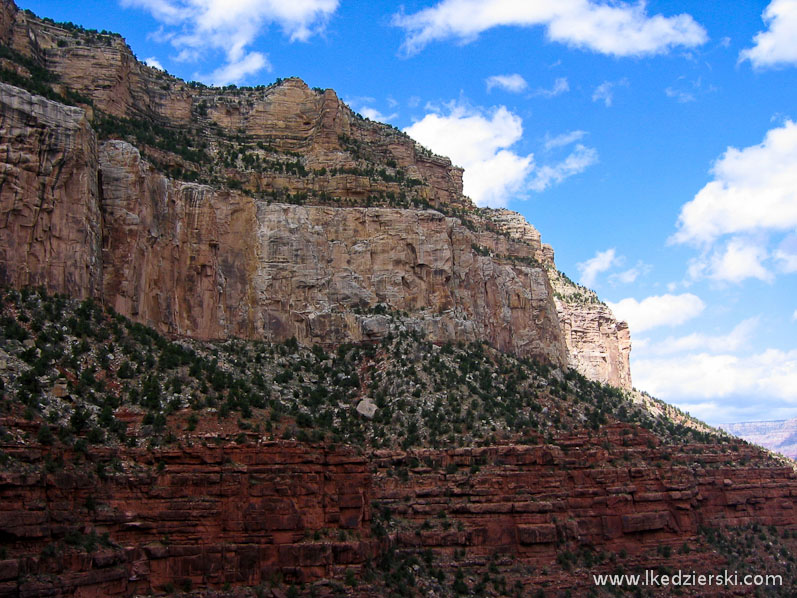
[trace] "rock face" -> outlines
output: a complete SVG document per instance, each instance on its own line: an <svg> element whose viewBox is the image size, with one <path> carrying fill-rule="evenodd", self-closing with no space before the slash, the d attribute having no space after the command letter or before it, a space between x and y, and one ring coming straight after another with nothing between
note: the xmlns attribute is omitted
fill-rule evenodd
<svg viewBox="0 0 797 598"><path fill-rule="evenodd" d="M439 341L487 339L503 350L534 356L562 365L567 362L547 277L540 267L500 262L473 252L479 237L454 218L447 218L438 212L381 208L342 208L272 204L237 193L215 191L210 187L174 181L154 172L141 159L136 149L122 141L109 141L100 150L103 199L103 229L104 297L116 310L164 331L206 339L236 336L282 340L295 335L301 342L334 345L347 341L378 340L387 332L386 320L367 312L378 305L410 313L411 321Z"/></svg>
<svg viewBox="0 0 797 598"><path fill-rule="evenodd" d="M0 229L0 281L5 284L45 286L52 291L68 291L78 297L96 296L101 287L102 267L100 257L102 220L97 178L98 166L96 138L83 110L66 106L0 83L0 147L3 157L0 167L0 211L2 218Z"/></svg>
<svg viewBox="0 0 797 598"><path fill-rule="evenodd" d="M628 389L632 387L630 364L631 338L627 324L616 319L610 309L597 296L594 292L573 282L556 269L553 247L542 243L539 232L519 214L505 210L491 211L490 218L503 232L529 246L535 259L546 268L552 286L561 331L567 349L568 365L590 379L605 382L618 387Z"/></svg>
<svg viewBox="0 0 797 598"><path fill-rule="evenodd" d="M0 225L1 282L14 285L44 284L50 291L101 298L121 313L168 333L211 340L235 336L333 345L348 341L379 340L388 330L379 311L406 312L407 325L440 342L485 340L502 350L576 369L593 379L630 389L628 330L599 302L575 308L555 299L556 270L552 250L520 215L504 210L478 210L462 193L462 172L447 159L430 154L401 132L355 115L331 90L312 90L297 78L243 92L190 86L137 62L121 37L59 28L5 2L0 9L0 40L21 58L8 64L23 71L38 60L56 80L52 92L85 98L81 108L67 107L4 84L0 96L0 142L6 150L0 199L5 219Z"/></svg>
<svg viewBox="0 0 797 598"><path fill-rule="evenodd" d="M616 319L608 306L599 301L593 293L566 280L557 272L551 277L558 316L568 353L569 365L591 379L603 381L615 386L628 389L632 387L630 367L631 338L627 323Z"/></svg>
<svg viewBox="0 0 797 598"><path fill-rule="evenodd" d="M202 447L149 454L105 454L102 458L122 457L132 470L108 475L99 485L91 473L57 472L38 480L21 473L0 472L0 527L7 552L43 550L63 528L78 530L76 543L106 532L113 543L98 542L91 554L54 555L0 561L0 596L87 596L130 595L185 581L213 586L225 583L256 585L280 575L294 582L333 576L337 568L360 565L378 552L378 543L370 538L370 501L372 489L365 459L345 450L331 451L287 443L274 443L253 447ZM34 463L43 457L42 451L25 449Z"/></svg>
<svg viewBox="0 0 797 598"><path fill-rule="evenodd" d="M0 528L6 553L0 564L0 596L127 596L187 587L219 588L225 584L256 586L279 580L287 584L306 583L359 571L388 551L426 553L450 579L464 566L481 566L530 592L540 587L585 597L583 575L611 571L615 565L597 560L586 570L574 575L559 556L571 547L622 555L625 569L655 566L712 571L728 564L701 543L700 528L740 528L750 524L795 530L794 498L797 482L793 468L761 463L762 453L750 447L735 455L712 453L709 445L651 448L652 435L624 426L611 426L601 441L580 434L560 440L560 445L501 446L406 453L382 452L368 459L342 449L325 449L285 442L246 446L222 445L155 451L94 449L87 457L108 467L99 483L92 473L69 469L42 474L0 473ZM3 447L33 466L48 458L46 446ZM705 588L701 596L744 595L743 588ZM628 461L667 459L665 468L628 467ZM61 542L53 555L45 547L66 533L75 548ZM749 467L734 465L733 458L752 460ZM359 596L386 595L366 587Z"/></svg>

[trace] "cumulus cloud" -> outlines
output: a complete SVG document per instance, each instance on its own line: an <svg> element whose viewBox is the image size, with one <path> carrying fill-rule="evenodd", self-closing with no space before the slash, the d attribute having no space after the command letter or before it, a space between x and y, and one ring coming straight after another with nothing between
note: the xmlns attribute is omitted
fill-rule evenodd
<svg viewBox="0 0 797 598"><path fill-rule="evenodd" d="M278 25L292 41L305 41L320 31L337 8L340 0L298 0L291 2L247 0L120 0L123 6L148 10L166 28L158 35L162 39L168 39L178 51L177 58L183 60L198 60L209 50L222 51L226 57L226 63L207 76L213 84L220 85L236 82L253 73L271 67L266 56L248 49L263 29L271 25Z"/></svg>
<svg viewBox="0 0 797 598"><path fill-rule="evenodd" d="M257 52L251 52L244 55L240 60L232 61L213 71L208 77L212 84L217 85L224 85L233 82L240 81L249 75L256 73L265 68L270 71L272 67L264 54Z"/></svg>
<svg viewBox="0 0 797 598"><path fill-rule="evenodd" d="M624 78L617 81L605 81L596 87L592 95L592 101L597 102L603 102L606 107L612 106L614 97L614 91L617 86L628 87L628 79Z"/></svg>
<svg viewBox="0 0 797 598"><path fill-rule="evenodd" d="M792 413L797 404L797 350L785 351L771 348L749 353L749 347L754 342L760 317L744 319L726 334L692 333L684 336L670 337L654 342L650 338L634 341L635 355L631 357L635 385L666 401L674 403L693 414L712 423L736 421L774 419L775 412ZM751 401L751 397L766 397L766 401ZM797 311L793 317L797 322Z"/></svg>
<svg viewBox="0 0 797 598"><path fill-rule="evenodd" d="M144 60L144 63L148 66L164 71L165 70L159 60L155 57L149 57Z"/></svg>
<svg viewBox="0 0 797 598"><path fill-rule="evenodd" d="M677 337L668 337L661 341L653 343L648 341L639 346L635 341L634 345L635 349L641 349L640 353L644 355L668 355L691 352L702 351L714 353L721 353L737 351L747 346L759 323L759 317L752 317L741 322L726 334L710 335L696 332L688 335Z"/></svg>
<svg viewBox="0 0 797 598"><path fill-rule="evenodd" d="M691 244L701 248L701 255L693 260L688 270L692 279L706 277L716 280L738 283L748 278L771 281L773 276L770 260L778 260L781 271L792 272L792 252L788 244L773 252L767 248L772 235L781 235L797 229L797 124L787 120L783 125L768 131L762 143L741 149L729 147L710 169L714 179L702 188L693 199L682 207L677 224L677 231L669 240L673 243Z"/></svg>
<svg viewBox="0 0 797 598"><path fill-rule="evenodd" d="M616 317L627 322L633 335L659 326L677 326L699 315L705 309L705 305L701 299L692 293L679 294L681 295L666 294L658 296L650 296L641 301L631 298L626 298L616 303L606 302ZM649 389L642 384L641 388Z"/></svg>
<svg viewBox="0 0 797 598"><path fill-rule="evenodd" d="M742 51L739 57L741 61L749 60L754 68L760 68L797 65L797 0L773 0L765 9L762 17L768 28L754 36L754 46Z"/></svg>
<svg viewBox="0 0 797 598"><path fill-rule="evenodd" d="M485 81L488 93L494 88L498 88L513 93L519 93L524 91L528 88L528 84L524 78L518 74L511 74L507 75L496 75L488 77Z"/></svg>
<svg viewBox="0 0 797 598"><path fill-rule="evenodd" d="M598 159L595 150L580 146L559 163L537 167L533 154L521 155L511 149L523 136L522 119L502 105L488 110L470 107L462 103L453 102L443 109L431 112L404 130L414 139L439 154L450 157L454 163L466 169L463 178L464 192L480 205L503 206L512 195L521 195L529 190L540 191L583 170Z"/></svg>
<svg viewBox="0 0 797 598"><path fill-rule="evenodd" d="M711 243L722 235L764 230L787 230L797 227L797 124L788 120L783 126L770 130L762 143L742 149L731 147L715 162L711 170L714 180L705 185L692 200L683 206L678 219L678 230L672 238L673 242L702 244Z"/></svg>
<svg viewBox="0 0 797 598"><path fill-rule="evenodd" d="M763 262L767 257L767 251L758 244L742 238L733 238L728 241L723 250L712 255L708 277L717 280L738 283L748 278L754 278L765 281L770 281L773 275L764 267Z"/></svg>
<svg viewBox="0 0 797 598"><path fill-rule="evenodd" d="M632 4L620 2L605 3L592 0L558 0L554 2L529 2L525 0L443 0L436 5L408 15L402 13L394 16L393 24L405 30L406 36L402 49L408 54L415 54L434 41L453 39L465 43L475 40L482 32L498 26L545 27L548 39L574 47L614 56L637 56L664 53L677 46L696 47L708 40L705 30L688 13L665 18L661 15L648 16L643 2Z"/></svg>
<svg viewBox="0 0 797 598"><path fill-rule="evenodd" d="M670 357L635 359L633 365L635 383L655 396L665 400L711 399L736 395L750 397L765 396L788 400L797 405L797 350L787 351L768 349L758 354L739 356L728 353L714 354L703 352Z"/></svg>
<svg viewBox="0 0 797 598"><path fill-rule="evenodd" d="M608 270L619 262L614 247L601 252L597 252L595 256L584 262L578 263L577 267L580 273L580 283L588 287L593 286L599 274Z"/></svg>

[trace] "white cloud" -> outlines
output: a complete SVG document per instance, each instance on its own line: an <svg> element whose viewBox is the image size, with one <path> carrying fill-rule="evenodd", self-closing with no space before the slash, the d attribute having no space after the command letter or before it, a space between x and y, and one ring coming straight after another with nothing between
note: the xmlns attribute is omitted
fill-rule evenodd
<svg viewBox="0 0 797 598"><path fill-rule="evenodd" d="M665 90L665 94L669 97L675 99L679 103L686 103L694 101L696 100L694 93L687 91L676 89L672 87L667 87Z"/></svg>
<svg viewBox="0 0 797 598"><path fill-rule="evenodd" d="M797 234L790 234L781 242L779 248L774 252L773 256L778 263L778 268L781 272L788 273L797 272Z"/></svg>
<svg viewBox="0 0 797 598"><path fill-rule="evenodd" d="M781 271L788 273L797 272L797 255L780 250L777 250L774 255L775 259L779 261Z"/></svg>
<svg viewBox="0 0 797 598"><path fill-rule="evenodd" d="M504 206L512 194L521 195L528 190L541 191L553 184L582 171L597 160L596 150L579 146L561 162L550 166L536 167L533 154L521 155L510 149L523 137L522 119L502 105L488 110L479 109L455 102L447 105L444 111L428 105L431 113L404 130L414 139L439 154L450 157L454 163L465 168L463 178L464 192L480 205Z"/></svg>
<svg viewBox="0 0 797 598"><path fill-rule="evenodd" d="M788 120L783 126L770 130L762 143L742 149L731 147L715 162L711 170L715 178L698 192L694 199L683 206L678 221L678 230L671 240L676 243L710 244L722 235L764 230L781 231L797 228L797 124Z"/></svg>
<svg viewBox="0 0 797 598"><path fill-rule="evenodd" d="M562 182L566 178L582 172L592 165L598 162L598 152L593 148L587 147L581 144L577 144L572 152L564 160L552 165L543 165L537 169L530 184L532 190L540 192L555 184Z"/></svg>
<svg viewBox="0 0 797 598"><path fill-rule="evenodd" d="M582 139L586 134L586 132L581 130L575 130L552 137L546 134L544 145L545 150L549 151L555 148L567 146Z"/></svg>
<svg viewBox="0 0 797 598"><path fill-rule="evenodd" d="M768 349L760 353L746 356L740 356L724 353L720 354L700 353L671 357L644 359L635 359L633 364L635 384L662 399L670 401L674 399L712 399L733 396L756 397L764 396L787 400L797 404L797 349L787 352L775 349Z"/></svg>
<svg viewBox="0 0 797 598"><path fill-rule="evenodd" d="M754 47L743 50L740 54L740 60L749 60L754 68L760 68L790 65L797 65L797 0L772 0L761 16L768 28L754 36Z"/></svg>
<svg viewBox="0 0 797 598"><path fill-rule="evenodd" d="M144 60L144 63L148 66L155 68L162 71L166 71L162 65L159 60L155 57L149 57Z"/></svg>
<svg viewBox="0 0 797 598"><path fill-rule="evenodd" d="M243 80L246 76L258 72L264 68L271 71L271 66L266 57L262 54L258 52L250 52L237 61L230 62L215 70L209 75L202 77L210 81L212 85L221 86L237 81Z"/></svg>
<svg viewBox="0 0 797 598"><path fill-rule="evenodd" d="M403 48L407 54L417 53L430 43L439 40L454 39L467 43L477 38L480 33L497 26L545 27L548 39L575 47L615 56L636 56L663 53L676 46L695 47L707 41L707 33L690 15L684 14L668 17L657 15L651 17L646 14L644 3L632 5L620 2L600 3L590 0L558 0L554 2L530 2L526 0L443 0L436 5L410 15L396 14L392 22L406 31L406 37Z"/></svg>
<svg viewBox="0 0 797 598"><path fill-rule="evenodd" d="M542 96L548 98L552 98L566 92L570 89L568 81L564 76L556 79L551 89L539 88L533 92L532 96Z"/></svg>
<svg viewBox="0 0 797 598"><path fill-rule="evenodd" d="M577 264L577 268L581 274L580 283L588 287L592 287L599 274L608 270L619 262L614 247L601 252L596 252L595 256L584 262Z"/></svg>
<svg viewBox="0 0 797 598"><path fill-rule="evenodd" d="M488 93L494 88L498 88L513 93L519 93L527 89L528 85L525 79L520 74L511 74L509 75L496 75L488 77L485 81Z"/></svg>
<svg viewBox="0 0 797 598"><path fill-rule="evenodd" d="M795 311L792 315L792 321L797 321L797 310L795 310Z"/></svg>
<svg viewBox="0 0 797 598"><path fill-rule="evenodd" d="M676 232L670 239L670 243L687 243L701 247L701 255L690 262L689 277L694 280L706 277L714 280L739 283L749 278L772 282L776 270L783 272L797 271L797 239L792 243L790 234L776 251L767 248L772 237L790 233L797 227L797 124L787 120L782 126L769 130L761 143L741 149L731 147L712 165L713 180L707 184L681 209Z"/></svg>
<svg viewBox="0 0 797 598"><path fill-rule="evenodd" d="M699 315L705 309L705 305L701 299L692 293L679 294L681 295L666 294L659 296L650 296L640 302L633 298L626 298L616 303L606 302L616 317L627 322L632 334L637 334L646 330L661 326L677 326ZM639 387L649 390L645 385Z"/></svg>
<svg viewBox="0 0 797 598"><path fill-rule="evenodd" d="M522 119L503 106L495 108L488 115L460 104L450 104L449 114L431 113L404 130L411 137L439 154L448 156L457 164L465 168L463 178L464 192L480 205L504 205L509 194L520 189L533 167L533 155L521 156L508 149L522 138Z"/></svg>
<svg viewBox="0 0 797 598"><path fill-rule="evenodd" d="M592 95L593 102L602 101L606 107L612 106L614 97L614 89L619 86L627 87L629 84L628 79L624 78L617 81L605 81L595 88Z"/></svg>
<svg viewBox="0 0 797 598"><path fill-rule="evenodd" d="M610 281L614 284L618 283L625 284L630 284L636 281L639 276L646 274L651 271L651 266L640 261L633 267L624 271L610 275Z"/></svg>
<svg viewBox="0 0 797 598"><path fill-rule="evenodd" d="M711 256L709 278L717 280L738 283L748 278L754 278L765 281L770 281L773 275L766 269L762 263L767 257L767 251L758 244L743 238L735 237L728 241L723 250Z"/></svg>
<svg viewBox="0 0 797 598"><path fill-rule="evenodd" d="M734 352L746 347L760 321L758 316L743 321L733 328L729 333L721 335L709 335L701 333L693 333L679 337L668 337L662 341L654 342L647 341L641 344L635 341L634 347L638 355L669 355L681 353L700 351L707 351L713 353Z"/></svg>
<svg viewBox="0 0 797 598"><path fill-rule="evenodd" d="M305 41L320 31L337 8L340 0L296 0L292 2L249 0L121 0L122 6L146 9L159 21L173 30L159 32L160 39L168 38L178 51L177 60L198 60L208 50L224 51L227 63L216 70L211 76L214 84L233 83L252 73L270 66L264 54L247 50L263 29L273 24L279 26L291 41Z"/></svg>
<svg viewBox="0 0 797 598"><path fill-rule="evenodd" d="M373 121L382 122L388 122L394 119L398 116L398 113L392 113L388 115L384 115L379 111L373 108L365 106L360 108L359 111L361 115Z"/></svg>

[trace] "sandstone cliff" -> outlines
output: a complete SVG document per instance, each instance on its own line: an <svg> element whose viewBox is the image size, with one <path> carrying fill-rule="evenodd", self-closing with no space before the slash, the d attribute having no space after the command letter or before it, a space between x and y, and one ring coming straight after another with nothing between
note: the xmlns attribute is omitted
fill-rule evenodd
<svg viewBox="0 0 797 598"><path fill-rule="evenodd" d="M732 457L697 444L676 449L648 449L652 437L621 427L608 430L609 451L584 435L561 438L558 446L506 446L472 449L377 454L370 469L367 460L344 450L328 450L282 442L248 446L223 445L142 452L91 450L91 461L106 464L108 472L99 482L93 474L71 468L39 475L20 471L0 473L0 531L8 551L0 562L0 596L124 596L236 585L274 589L273 597L281 596L284 586L311 587L310 595L405 595L395 577L421 553L427 566L415 565L412 584L424 595L458 595L449 581L464 573L462 584L476 595L502 595L502 586L526 596L544 587L547 595L589 596L591 575L623 569L632 573L653 567L713 572L730 566L719 547L729 541L753 548L762 559L774 545L787 552L794 542L781 539L781 530L795 529L793 503L797 480L791 467L739 468L733 458L762 459L754 448ZM10 456L37 467L52 456L46 447L4 447ZM745 596L746 587L701 587L697 596ZM625 464L640 457L646 460L667 459L667 466L657 470ZM365 578L356 594L328 580ZM772 560L755 561L769 572L782 571ZM495 589L478 585L487 570Z"/></svg>
<svg viewBox="0 0 797 598"><path fill-rule="evenodd" d="M0 39L8 48L4 64L25 74L51 97L79 104L74 109L5 84L0 95L0 141L7 149L0 199L8 216L0 232L4 253L2 283L43 284L52 291L102 298L119 311L168 333L211 339L235 336L280 340L294 336L303 342L327 345L383 338L384 323L370 311L385 309L406 313L412 325L440 341L485 339L503 350L574 368L593 379L630 389L628 330L599 302L579 306L555 300L556 271L551 248L542 244L538 233L516 213L476 209L462 193L461 171L391 127L362 119L341 102L332 90L312 90L297 78L255 89L212 89L182 82L137 62L121 38L43 22L6 1L0 11Z"/></svg>
<svg viewBox="0 0 797 598"><path fill-rule="evenodd" d="M566 362L547 278L539 267L502 263L474 253L473 246L480 238L456 220L434 211L285 205L258 200L236 192L219 192L209 187L166 179L142 162L136 149L122 141L105 142L100 153L104 210L104 297L116 310L169 332L201 338L222 338L233 335L281 341L292 336L308 344L337 345L347 341L378 340L388 332L382 319L359 313L380 305L408 313L411 320L437 340L489 338L498 348L524 355L534 355L559 364Z"/></svg>

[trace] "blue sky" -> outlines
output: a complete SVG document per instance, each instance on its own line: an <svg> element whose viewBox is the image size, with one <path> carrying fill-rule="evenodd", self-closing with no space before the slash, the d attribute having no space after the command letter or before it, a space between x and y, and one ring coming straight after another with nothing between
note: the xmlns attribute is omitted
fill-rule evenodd
<svg viewBox="0 0 797 598"><path fill-rule="evenodd" d="M362 115L395 125L466 168L466 192L483 205L506 206L523 214L555 248L559 268L597 291L632 328L634 385L713 423L797 417L797 123L797 0L650 1L645 4L583 0L433 0L398 3L336 0L91 0L87 1L19 0L19 5L44 16L123 34L137 56L182 78L218 84L258 84L296 75L312 86L330 87Z"/></svg>

